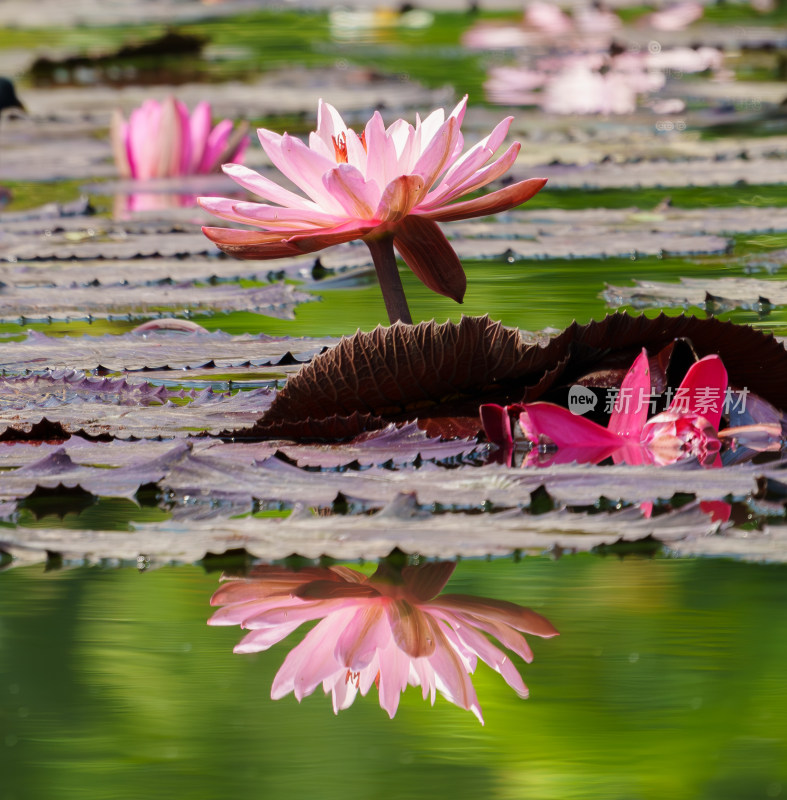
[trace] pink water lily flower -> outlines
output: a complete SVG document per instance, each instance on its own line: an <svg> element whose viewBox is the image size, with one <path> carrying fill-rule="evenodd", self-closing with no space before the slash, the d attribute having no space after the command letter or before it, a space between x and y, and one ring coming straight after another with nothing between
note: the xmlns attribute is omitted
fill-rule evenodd
<svg viewBox="0 0 787 800"><path fill-rule="evenodd" d="M458 594L439 594L454 570L455 563L437 562L395 570L384 562L372 577L346 567L312 568L294 572L275 566L256 567L248 579L233 579L218 589L210 604L224 606L209 619L211 625L238 625L251 630L234 649L239 653L262 652L285 638L305 622L320 620L289 653L273 681L271 697L278 700L292 691L299 702L321 685L332 697L334 712L350 707L359 692L363 697L376 685L380 704L393 719L406 685L421 686L423 697L434 701L437 692L451 702L475 714L484 723L470 675L475 669L479 658L499 673L521 698L529 693L510 657L488 640L486 633L529 663L534 656L522 632L550 638L558 633L544 617L524 607L503 601Z"/></svg>
<svg viewBox="0 0 787 800"><path fill-rule="evenodd" d="M169 96L160 102L151 98L131 112L127 121L119 110L114 111L110 132L116 166L123 177L141 180L218 172L223 163L240 161L249 142L246 122L235 128L231 120L223 120L213 127L211 116L211 105L200 101L190 115L186 104Z"/></svg>
<svg viewBox="0 0 787 800"><path fill-rule="evenodd" d="M561 406L545 402L518 404L507 409L493 404L481 405L480 413L487 437L502 448L510 465L513 451L513 438L509 421L509 410L517 414L521 431L532 445L555 444L563 460L597 463L609 457L616 463L641 464L666 464L696 457L703 466L720 466L718 433L727 387L727 373L719 356L710 355L694 363L689 369L666 410L648 419L652 398L647 352L643 349L623 379L606 428Z"/></svg>
<svg viewBox="0 0 787 800"><path fill-rule="evenodd" d="M684 0L673 5L650 14L643 18L643 22L658 30L665 31L681 31L702 17L704 13L704 6L695 0Z"/></svg>
<svg viewBox="0 0 787 800"><path fill-rule="evenodd" d="M335 108L320 100L317 127L306 143L292 136L259 129L260 143L275 167L303 193L294 192L241 165L225 165L223 170L241 186L269 202L260 203L213 197L199 198L200 205L221 218L262 229L257 231L217 227L203 227L204 233L224 251L239 258L270 259L317 251L335 244L362 238L371 250L390 320L411 321L394 257L394 247L419 279L432 290L461 303L467 282L461 264L437 223L497 213L527 201L543 187L547 180L535 177L470 200L454 202L459 198L476 191L503 175L513 164L521 145L514 141L498 158L491 160L502 145L513 118L506 118L486 137L462 154L464 141L460 128L466 109L466 97L446 116L441 108L413 125L400 118L387 127L377 111L359 134L347 126Z"/></svg>

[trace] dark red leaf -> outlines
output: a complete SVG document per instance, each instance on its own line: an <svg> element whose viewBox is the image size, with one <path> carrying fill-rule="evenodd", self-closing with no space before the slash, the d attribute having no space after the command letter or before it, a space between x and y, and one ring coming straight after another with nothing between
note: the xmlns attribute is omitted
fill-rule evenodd
<svg viewBox="0 0 787 800"><path fill-rule="evenodd" d="M574 324L544 345L525 345L518 330L508 329L486 317L463 317L459 324L429 322L411 326L401 323L348 337L303 368L283 388L250 434L268 436L316 437L319 421L333 418L320 429L326 438L341 428L340 421L354 414L372 415L391 422L417 418L430 435L472 435L480 430L478 406L485 402L506 403L537 400L555 386L572 384L593 373L593 385L617 385L620 371L628 368L644 346L652 356L667 348L660 374L671 368L678 352L699 358L716 353L722 358L732 385L757 394L779 408L787 408L787 351L774 337L747 326L687 316L650 318L619 313L585 325ZM342 431L342 436L352 436L361 431L350 427ZM681 347L670 347L678 339Z"/></svg>

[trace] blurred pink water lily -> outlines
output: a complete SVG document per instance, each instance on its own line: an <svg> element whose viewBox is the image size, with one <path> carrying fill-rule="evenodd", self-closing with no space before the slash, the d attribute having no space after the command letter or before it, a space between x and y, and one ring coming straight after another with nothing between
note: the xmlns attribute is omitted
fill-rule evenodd
<svg viewBox="0 0 787 800"><path fill-rule="evenodd" d="M535 177L473 199L454 203L458 198L481 189L504 174L513 164L521 145L514 141L498 158L491 160L502 145L513 118L506 118L486 137L462 154L464 140L460 128L466 109L466 97L447 115L439 108L422 120L417 116L415 127L400 118L386 128L379 112L375 112L360 134L349 128L334 107L320 100L316 131L311 133L307 144L297 138L263 129L258 130L261 145L272 162L303 194L291 191L240 165L225 165L224 171L240 185L269 202L242 202L217 196L198 199L203 208L224 219L262 229L258 231L216 227L203 227L204 233L224 251L239 258L270 259L317 251L335 244L362 239L371 249L390 320L411 321L395 262L394 247L419 279L432 290L461 303L467 282L462 266L437 223L497 213L522 204L541 189L547 180Z"/></svg>
<svg viewBox="0 0 787 800"><path fill-rule="evenodd" d="M479 658L500 673L521 698L529 693L510 657L491 642L485 634L495 637L501 644L530 663L533 656L522 632L549 638L558 633L544 617L524 607L503 601L458 594L440 594L456 565L445 561L393 569L384 562L371 578L348 567L311 568L295 572L273 566L257 567L247 579L232 579L217 590L210 604L224 606L209 619L209 625L238 625L251 630L234 649L238 654L262 651L279 642L305 622L320 620L290 652L273 680L271 695L274 700L293 692L299 702L319 686L332 695L334 713L351 705L359 692L363 697L376 685L380 704L393 719L406 685L421 686L423 697L434 703L437 692L451 702L475 714L484 723L470 675L475 669Z"/></svg>
<svg viewBox="0 0 787 800"><path fill-rule="evenodd" d="M704 6L695 0L684 0L668 7L652 13L643 18L643 22L647 25L661 31L681 31L702 17L704 13Z"/></svg>
<svg viewBox="0 0 787 800"><path fill-rule="evenodd" d="M111 126L111 138L116 166L123 177L141 180L218 172L223 163L240 161L249 142L246 122L235 128L231 120L222 120L213 128L210 103L200 101L190 115L186 104L169 96L160 102L151 98L132 111L127 121L119 110L114 111Z"/></svg>
<svg viewBox="0 0 787 800"><path fill-rule="evenodd" d="M711 47L674 47L656 51L602 53L598 52L558 54L538 59L532 67L497 66L491 69L484 86L488 98L493 102L505 104L538 105L546 112L557 114L627 114L636 111L638 98L661 90L666 85L668 74L705 72L711 69L716 77L723 77L724 54L719 49ZM655 113L672 113L668 110ZM670 101L674 111L675 103Z"/></svg>
<svg viewBox="0 0 787 800"><path fill-rule="evenodd" d="M647 419L653 401L647 352L643 349L624 378L614 403L607 428L562 406L544 402L519 404L506 408L492 404L481 405L481 417L488 439L502 448L510 465L513 451L513 438L509 420L512 412L516 415L523 435L533 445L555 445L565 461L598 462L611 457L615 463L642 464L651 463L664 465L695 457L704 466L720 466L718 433L727 389L727 373L719 356L710 355L694 363L689 369L666 410Z"/></svg>

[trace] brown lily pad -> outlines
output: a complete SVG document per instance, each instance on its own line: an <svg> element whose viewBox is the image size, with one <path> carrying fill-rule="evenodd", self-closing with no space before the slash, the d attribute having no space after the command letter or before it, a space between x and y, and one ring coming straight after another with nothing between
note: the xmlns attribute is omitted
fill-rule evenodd
<svg viewBox="0 0 787 800"><path fill-rule="evenodd" d="M711 354L721 355L733 386L744 387L781 409L787 408L787 351L775 338L750 327L686 316L649 318L616 313L597 323L574 324L545 344L524 344L519 332L485 318L463 317L459 324L429 322L411 326L398 324L343 339L336 347L315 358L286 384L257 425L245 435L268 437L331 438L332 425L324 422L332 417L348 420L353 414L368 415L390 421L403 421L418 416L420 426L432 435L450 431L450 435L473 435L467 424L479 431L478 404L485 402L508 403L538 399L555 386L576 382L587 374L628 367L643 347L655 354L678 338L688 340L698 358ZM353 435L345 428L343 436Z"/></svg>

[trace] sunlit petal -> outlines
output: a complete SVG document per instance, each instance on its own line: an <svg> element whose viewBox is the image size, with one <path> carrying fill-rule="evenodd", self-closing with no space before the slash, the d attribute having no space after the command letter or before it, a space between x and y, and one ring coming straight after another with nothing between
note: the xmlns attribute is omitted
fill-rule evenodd
<svg viewBox="0 0 787 800"><path fill-rule="evenodd" d="M420 216L433 220L443 222L460 220L480 216L486 216L513 208L527 201L543 188L548 180L541 178L532 178L474 199L457 203L452 203L442 207L423 212L419 212Z"/></svg>

